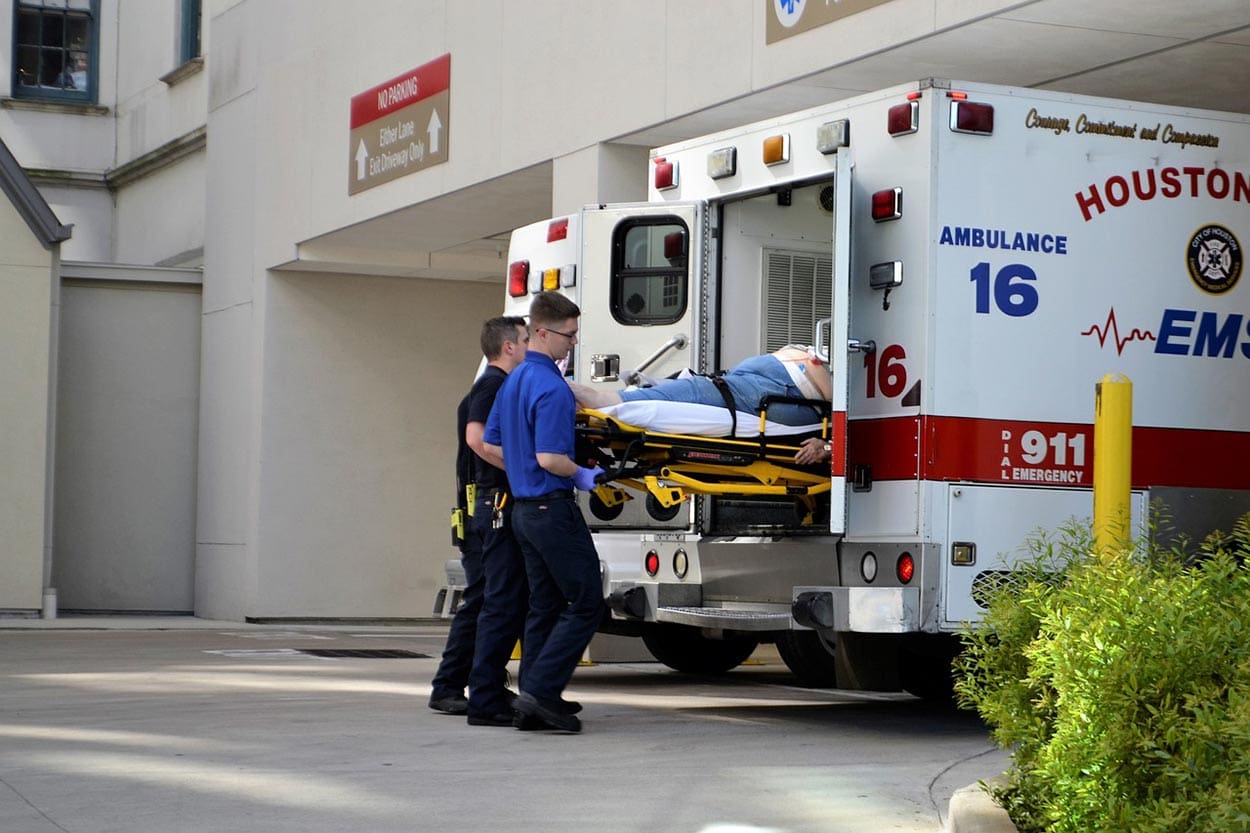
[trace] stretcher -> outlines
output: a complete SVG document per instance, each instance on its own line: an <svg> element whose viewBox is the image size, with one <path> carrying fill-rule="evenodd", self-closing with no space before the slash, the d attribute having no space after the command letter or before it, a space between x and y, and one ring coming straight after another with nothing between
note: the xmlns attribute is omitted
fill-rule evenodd
<svg viewBox="0 0 1250 833"><path fill-rule="evenodd" d="M653 401L631 402L609 408L578 410L576 425L579 455L593 460L606 471L593 497L609 510L632 498L630 491L645 494L661 508L675 512L692 494L747 497L792 497L799 505L802 526L811 524L818 496L831 491L829 461L803 466L793 460L804 439L817 436L829 442L829 404L823 401L770 397L759 414L729 411L715 406ZM784 425L767 419L767 406L782 403L810 405L821 421L802 426Z"/></svg>

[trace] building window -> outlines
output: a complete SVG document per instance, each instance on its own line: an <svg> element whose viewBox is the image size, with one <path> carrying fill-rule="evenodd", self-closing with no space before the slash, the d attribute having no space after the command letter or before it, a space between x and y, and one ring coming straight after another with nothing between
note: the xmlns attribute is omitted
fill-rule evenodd
<svg viewBox="0 0 1250 833"><path fill-rule="evenodd" d="M180 62L185 63L201 55L201 0L181 0Z"/></svg>
<svg viewBox="0 0 1250 833"><path fill-rule="evenodd" d="M684 315L687 303L689 233L684 223L676 217L626 219L613 232L613 265L610 308L615 319L625 325L650 325L673 323Z"/></svg>
<svg viewBox="0 0 1250 833"><path fill-rule="evenodd" d="M38 2L20 0L15 4L13 93L15 97L89 102L95 100L96 90L99 0L45 0Z"/></svg>

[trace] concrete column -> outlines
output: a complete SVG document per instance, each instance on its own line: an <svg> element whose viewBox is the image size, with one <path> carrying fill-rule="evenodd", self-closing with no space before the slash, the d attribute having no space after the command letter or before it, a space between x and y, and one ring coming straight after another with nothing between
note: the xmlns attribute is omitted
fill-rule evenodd
<svg viewBox="0 0 1250 833"><path fill-rule="evenodd" d="M258 113L255 66L241 67L211 60L208 131L214 137L207 147L205 258L203 293L197 501L195 612L202 617L241 621L254 610L256 594L257 477L260 424L260 381L263 310L265 285L263 269L258 272L255 259L256 193L255 149ZM230 6L211 20L215 38L220 43L239 44L239 55L249 56L257 22L254 4L245 2Z"/></svg>
<svg viewBox="0 0 1250 833"><path fill-rule="evenodd" d="M552 216L574 212L588 204L615 202L644 202L647 195L646 183L648 148L641 146L604 143L590 146L553 160L552 181Z"/></svg>

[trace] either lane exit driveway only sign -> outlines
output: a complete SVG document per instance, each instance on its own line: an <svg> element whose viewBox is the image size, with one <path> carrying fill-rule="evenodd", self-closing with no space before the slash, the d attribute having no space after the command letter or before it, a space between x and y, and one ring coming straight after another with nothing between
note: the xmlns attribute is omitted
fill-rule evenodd
<svg viewBox="0 0 1250 833"><path fill-rule="evenodd" d="M447 161L448 157L450 78L450 53L445 55L352 97L350 124L348 191L351 195Z"/></svg>

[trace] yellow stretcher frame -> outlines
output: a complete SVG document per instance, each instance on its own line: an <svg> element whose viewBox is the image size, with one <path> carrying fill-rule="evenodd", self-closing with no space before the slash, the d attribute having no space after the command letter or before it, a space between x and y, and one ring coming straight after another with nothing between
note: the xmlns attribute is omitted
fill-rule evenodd
<svg viewBox="0 0 1250 833"><path fill-rule="evenodd" d="M576 419L576 431L579 441L592 445L600 455L599 464L612 475L611 482L651 496L664 508L673 508L696 494L724 496L781 496L794 498L805 508L803 525L811 524L817 496L831 491L831 475L826 463L806 466L793 462L802 440L792 435L770 437L764 433L765 417L760 418L761 433L755 438L722 438L658 432L625 423L596 409L579 409ZM606 507L616 506L633 497L626 492L607 483L597 486L593 493ZM829 420L823 420L819 436L827 441L830 435Z"/></svg>

